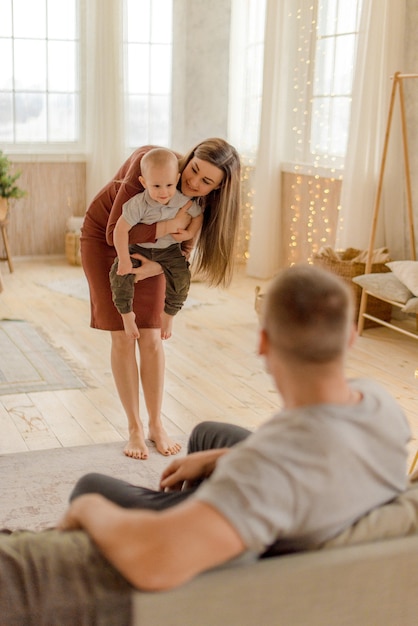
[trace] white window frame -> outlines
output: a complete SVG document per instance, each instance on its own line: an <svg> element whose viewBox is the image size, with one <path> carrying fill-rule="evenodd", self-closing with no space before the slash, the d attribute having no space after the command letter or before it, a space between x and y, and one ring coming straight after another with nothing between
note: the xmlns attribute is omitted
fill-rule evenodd
<svg viewBox="0 0 418 626"><path fill-rule="evenodd" d="M232 0L231 7L231 25L229 103L228 136L229 140L239 151L244 160L250 160L256 156L259 137L262 98L265 18L267 0Z"/></svg>
<svg viewBox="0 0 418 626"><path fill-rule="evenodd" d="M84 81L83 64L85 10L85 0L74 0L76 13L76 24L77 32L74 40L77 44L75 59L76 66L75 70L76 74L76 88L74 92L79 101L75 111L75 137L74 141L56 141L50 140L40 141L9 141L1 140L1 144L2 148L12 155L23 155L32 154L47 155L52 160L54 160L54 156L58 158L65 154L70 160L73 154L78 158L79 154L84 152L85 142L84 126L85 98L83 87ZM46 98L48 97L48 86L46 86L45 91L40 92L45 94ZM16 93L13 79L12 94ZM54 2L57 0L46 0L46 2ZM48 42L48 34L46 34L45 41ZM46 114L48 117L48 110Z"/></svg>
<svg viewBox="0 0 418 626"><path fill-rule="evenodd" d="M171 6L171 23L162 30L161 21L164 17L161 12L156 13L157 0L143 0L150 8L150 19L145 33L138 32L138 36L133 39L128 40L129 28L129 5L138 0L124 0L124 32L123 36L124 46L125 100L125 128L126 144L131 150L140 145L155 144L168 146L171 140L172 112L171 100L172 96L173 16L173 6ZM131 98L136 96L147 100L146 109L147 120L146 129L146 135L135 138L135 134L129 122L133 116L131 112ZM164 72L170 78L166 81L167 89L162 90L153 63L153 51L157 46L164 47L169 51L169 66L164 68ZM128 72L138 72L137 84L140 88L142 84L140 74L141 70L133 59L132 47L140 45L148 48L144 57L144 66L142 70L145 89L138 91L129 91L130 81ZM153 102L155 98L165 98L168 104L164 112L166 132L161 134L160 122L153 117ZM161 37L161 32L165 30L165 36ZM171 34L171 39L167 33L168 29Z"/></svg>

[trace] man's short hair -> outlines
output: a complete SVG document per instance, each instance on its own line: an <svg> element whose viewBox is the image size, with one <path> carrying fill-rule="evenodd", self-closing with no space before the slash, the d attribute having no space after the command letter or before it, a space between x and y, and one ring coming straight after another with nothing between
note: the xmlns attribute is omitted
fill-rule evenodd
<svg viewBox="0 0 418 626"><path fill-rule="evenodd" d="M346 349L353 325L353 295L348 285L339 277L326 270L306 264L300 264L284 270L272 282L266 296L263 313L263 326L273 347L283 355L295 361L310 363L325 363L340 357Z"/></svg>

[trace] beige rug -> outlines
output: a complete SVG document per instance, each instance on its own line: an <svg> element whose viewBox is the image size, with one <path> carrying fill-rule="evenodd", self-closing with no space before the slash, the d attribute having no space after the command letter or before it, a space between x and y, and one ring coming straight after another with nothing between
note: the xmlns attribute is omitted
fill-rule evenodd
<svg viewBox="0 0 418 626"><path fill-rule="evenodd" d="M81 388L85 386L80 374L64 355L49 343L43 332L23 320L4 319L0 321L0 395L41 391Z"/></svg>
<svg viewBox="0 0 418 626"><path fill-rule="evenodd" d="M117 477L142 486L157 489L160 475L163 470L170 462L170 457L163 457L150 444L150 458L146 461L139 461L127 458L123 453L123 442L117 443L102 444L0 455L1 494L0 499L0 528L40 530L54 525L65 511L70 493L77 479L86 473L96 471ZM186 454L187 436L175 437L183 446L181 454Z"/></svg>

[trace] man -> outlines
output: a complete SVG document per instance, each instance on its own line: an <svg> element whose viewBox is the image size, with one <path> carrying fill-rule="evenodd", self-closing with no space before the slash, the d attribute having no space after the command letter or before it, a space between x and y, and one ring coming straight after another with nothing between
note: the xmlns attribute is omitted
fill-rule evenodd
<svg viewBox="0 0 418 626"><path fill-rule="evenodd" d="M57 544L80 534L90 547L92 560L99 559L101 568L106 564L106 576L118 576L140 590L162 590L178 586L203 571L245 554L262 555L312 547L337 534L371 509L392 499L406 488L406 447L410 434L406 419L395 401L375 382L364 380L346 380L344 373L346 353L355 336L350 289L337 277L314 266L300 265L283 271L272 283L267 295L258 349L283 399L284 409L252 434L232 426L202 423L192 435L193 449L198 451L171 463L162 475L160 493L128 486L122 481L113 481L110 497L130 509L123 508L100 493L82 493L93 490L82 483L75 490L72 501L59 527L64 531L82 529L84 533L52 532ZM101 570L87 564L90 589L100 584ZM11 546L9 536L0 545L0 573L3 567L2 551ZM76 577L80 565L72 563L71 576ZM149 506L157 510L137 510ZM231 447L218 448L222 442ZM99 550L93 548L86 535ZM26 540L32 545L36 538Z"/></svg>

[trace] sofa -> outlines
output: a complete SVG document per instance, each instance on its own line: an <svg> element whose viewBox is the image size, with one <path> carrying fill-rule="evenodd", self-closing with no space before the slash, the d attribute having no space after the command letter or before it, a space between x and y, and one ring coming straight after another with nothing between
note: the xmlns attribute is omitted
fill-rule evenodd
<svg viewBox="0 0 418 626"><path fill-rule="evenodd" d="M264 559L248 564L224 566L201 575L182 587L164 592L133 592L133 626L299 626L417 626L418 620L418 482L411 483L406 492L390 503L372 511L338 536L312 551Z"/></svg>

